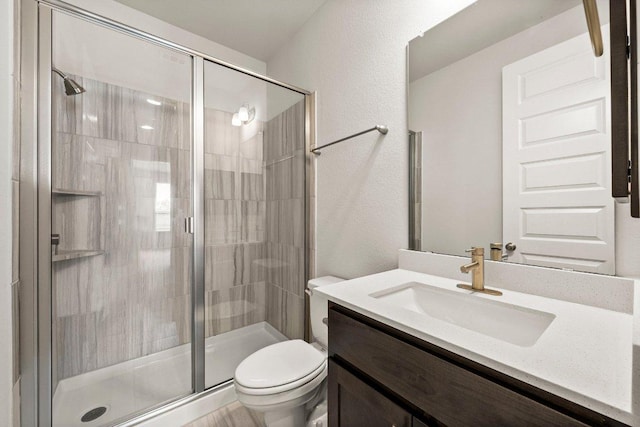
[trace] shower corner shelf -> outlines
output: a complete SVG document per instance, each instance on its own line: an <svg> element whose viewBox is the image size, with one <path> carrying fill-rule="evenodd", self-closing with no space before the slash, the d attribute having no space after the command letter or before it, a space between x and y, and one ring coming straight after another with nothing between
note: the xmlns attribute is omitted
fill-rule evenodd
<svg viewBox="0 0 640 427"><path fill-rule="evenodd" d="M98 197L102 196L102 192L98 191L85 191L81 190L63 189L52 189L52 196L77 196L94 197Z"/></svg>
<svg viewBox="0 0 640 427"><path fill-rule="evenodd" d="M57 262L89 257L97 256L106 254L104 250L61 250L56 254L52 254L52 262Z"/></svg>

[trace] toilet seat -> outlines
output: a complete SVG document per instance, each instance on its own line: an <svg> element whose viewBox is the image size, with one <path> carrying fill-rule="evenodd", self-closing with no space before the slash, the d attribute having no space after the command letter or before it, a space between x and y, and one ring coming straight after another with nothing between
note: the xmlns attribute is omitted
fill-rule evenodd
<svg viewBox="0 0 640 427"><path fill-rule="evenodd" d="M257 351L245 359L236 369L235 380L236 389L242 393L253 395L269 395L281 393L298 388L324 373L323 378L326 374L326 355L311 345L301 340L291 340L274 344Z"/></svg>
<svg viewBox="0 0 640 427"><path fill-rule="evenodd" d="M326 363L324 363L310 374L289 383L272 387L256 388L245 387L236 381L235 384L237 390L245 394L258 395L269 395L281 393L298 388L311 381L320 375L325 374L326 377Z"/></svg>
<svg viewBox="0 0 640 427"><path fill-rule="evenodd" d="M251 409L263 412L278 410L296 407L303 405L315 398L321 390L321 386L326 380L328 368L325 362L320 373L306 383L282 392L270 394L255 394L256 389L245 389L249 392L240 389L237 383L235 383L237 398L243 405Z"/></svg>

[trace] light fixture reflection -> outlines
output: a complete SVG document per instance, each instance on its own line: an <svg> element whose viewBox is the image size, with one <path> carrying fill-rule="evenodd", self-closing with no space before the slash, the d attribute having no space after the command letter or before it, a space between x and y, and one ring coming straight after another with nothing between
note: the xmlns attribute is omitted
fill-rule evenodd
<svg viewBox="0 0 640 427"><path fill-rule="evenodd" d="M232 117L232 126L238 126L245 125L252 122L256 116L255 108L247 104L243 104L239 109L238 112L234 113Z"/></svg>
<svg viewBox="0 0 640 427"><path fill-rule="evenodd" d="M147 99L147 102L152 105L156 106L160 106L163 104L159 101L158 101L151 99Z"/></svg>
<svg viewBox="0 0 640 427"><path fill-rule="evenodd" d="M164 232L171 231L171 187L170 183L156 183L155 213L155 231L160 232Z"/></svg>
<svg viewBox="0 0 640 427"><path fill-rule="evenodd" d="M147 130L152 130L155 128L149 125L143 125L139 127L142 129Z"/></svg>
<svg viewBox="0 0 640 427"><path fill-rule="evenodd" d="M240 121L244 122L248 121L249 117L249 112L247 107L243 106L238 110L238 116L240 120Z"/></svg>

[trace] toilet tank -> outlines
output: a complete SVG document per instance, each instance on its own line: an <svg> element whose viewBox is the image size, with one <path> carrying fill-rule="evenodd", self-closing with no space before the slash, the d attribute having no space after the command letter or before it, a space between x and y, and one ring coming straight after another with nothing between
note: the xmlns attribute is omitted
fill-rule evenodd
<svg viewBox="0 0 640 427"><path fill-rule="evenodd" d="M314 291L315 288L343 281L344 279L332 276L324 276L309 280L307 288L308 288L310 297L310 315L312 340L327 348L328 344L328 326L323 321L323 319L328 318L328 302L327 298Z"/></svg>

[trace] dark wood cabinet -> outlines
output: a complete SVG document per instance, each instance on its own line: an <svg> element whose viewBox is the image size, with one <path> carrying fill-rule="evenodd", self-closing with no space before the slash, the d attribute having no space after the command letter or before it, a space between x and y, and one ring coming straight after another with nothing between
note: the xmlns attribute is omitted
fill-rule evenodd
<svg viewBox="0 0 640 427"><path fill-rule="evenodd" d="M432 427L432 425L430 425L426 424L419 420L415 418L414 417L412 427Z"/></svg>
<svg viewBox="0 0 640 427"><path fill-rule="evenodd" d="M623 424L450 352L330 302L329 319L329 427L374 426L451 426L514 426L623 426Z"/></svg>
<svg viewBox="0 0 640 427"><path fill-rule="evenodd" d="M332 398L330 405L337 409L330 414L330 425L344 427L356 427L360 426L379 427L412 427L412 417L410 413L392 401L374 388L367 384L351 373L334 362L329 360L329 394Z"/></svg>

